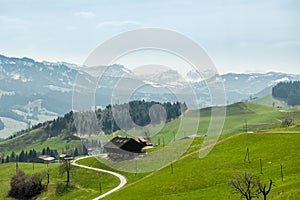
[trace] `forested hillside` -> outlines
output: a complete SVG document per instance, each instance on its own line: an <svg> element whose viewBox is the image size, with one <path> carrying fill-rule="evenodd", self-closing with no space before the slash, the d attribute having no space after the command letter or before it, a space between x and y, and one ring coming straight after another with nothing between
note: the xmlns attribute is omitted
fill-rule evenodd
<svg viewBox="0 0 300 200"><path fill-rule="evenodd" d="M292 106L299 105L300 105L300 81L291 81L289 82L281 82L274 86L272 90L272 95L277 98L282 98L286 100L288 104Z"/></svg>
<svg viewBox="0 0 300 200"><path fill-rule="evenodd" d="M164 120L169 121L176 118L182 114L187 108L185 103L178 103L180 102L172 103L165 103L138 101L132 101L126 104L116 105L109 105L102 109L98 109L95 111L74 112L72 111L66 114L62 117L59 117L51 121L49 121L32 126L30 129L23 130L9 137L10 139L27 132L39 128L41 128L47 133L48 137L53 137L57 136L62 133L78 133L79 135L86 134L94 134L102 131L106 134L109 134L120 129L116 120L123 117L124 112L129 108L129 112L131 120L122 119L122 129L129 129L133 128L135 124L140 126L144 126L150 124L157 124ZM156 105L160 105L165 111L166 116L160 116L156 115L151 122L151 117L149 115L149 111L151 114L151 107ZM152 114L163 113L165 112L156 112ZM115 112L113 117L113 111Z"/></svg>

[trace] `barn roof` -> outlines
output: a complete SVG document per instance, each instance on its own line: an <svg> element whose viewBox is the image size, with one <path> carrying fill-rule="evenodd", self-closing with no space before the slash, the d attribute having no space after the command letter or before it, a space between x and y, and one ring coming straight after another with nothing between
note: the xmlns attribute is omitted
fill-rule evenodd
<svg viewBox="0 0 300 200"><path fill-rule="evenodd" d="M149 145L151 143L151 145L152 145L151 141L148 139L142 138L144 137L131 138L116 136L116 137L112 139L107 143L104 146L105 149L109 152L119 152L123 150L129 152L133 152L138 153L136 152L141 152L142 148ZM149 142L150 141L150 143Z"/></svg>
<svg viewBox="0 0 300 200"><path fill-rule="evenodd" d="M120 148L124 145L130 140L132 139L130 138L125 138L118 136L116 136L103 146L106 148Z"/></svg>
<svg viewBox="0 0 300 200"><path fill-rule="evenodd" d="M142 143L146 145L147 146L152 146L152 143L150 139L148 138L150 137L141 136L140 136L133 138L133 139L140 143Z"/></svg>

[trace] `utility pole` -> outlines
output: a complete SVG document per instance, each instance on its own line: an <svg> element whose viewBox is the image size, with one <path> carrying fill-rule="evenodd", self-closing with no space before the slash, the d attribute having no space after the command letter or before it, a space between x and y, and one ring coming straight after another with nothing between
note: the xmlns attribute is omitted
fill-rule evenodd
<svg viewBox="0 0 300 200"><path fill-rule="evenodd" d="M137 159L135 159L135 175L137 175Z"/></svg>
<svg viewBox="0 0 300 200"><path fill-rule="evenodd" d="M16 174L18 170L18 162L16 162Z"/></svg>
<svg viewBox="0 0 300 200"><path fill-rule="evenodd" d="M48 185L50 181L49 182L50 178L49 168L48 167L47 178L47 185Z"/></svg>

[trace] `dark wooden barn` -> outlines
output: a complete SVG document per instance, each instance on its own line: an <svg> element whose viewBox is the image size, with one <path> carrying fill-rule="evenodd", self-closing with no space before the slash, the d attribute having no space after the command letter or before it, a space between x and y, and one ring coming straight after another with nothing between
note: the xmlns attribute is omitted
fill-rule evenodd
<svg viewBox="0 0 300 200"><path fill-rule="evenodd" d="M128 159L133 158L133 157L142 153L143 153L143 148L147 146L152 146L152 144L149 138L139 137L135 138L131 138L116 136L111 140L107 143L104 146L105 151L108 153L108 157L115 159L121 159L119 158Z"/></svg>

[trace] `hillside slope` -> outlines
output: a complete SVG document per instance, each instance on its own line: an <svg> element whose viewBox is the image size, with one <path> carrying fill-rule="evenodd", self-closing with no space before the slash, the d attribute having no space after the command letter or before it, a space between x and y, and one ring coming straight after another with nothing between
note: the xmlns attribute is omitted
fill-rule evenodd
<svg viewBox="0 0 300 200"><path fill-rule="evenodd" d="M293 118L296 123L300 121L300 117L297 112L300 108L296 108L288 110L282 110L275 108L262 105L240 102L242 103L237 103L227 106L226 118L222 134L231 134L244 131L246 120L247 122L247 131L254 131L272 128L279 128L283 120L287 118ZM35 148L40 149L47 147L60 150L67 145L74 146L78 145L81 142L78 137L74 137L72 132L64 132L62 127L62 133L55 135L55 137L49 136L49 132L45 131L41 126L20 136L0 142L0 153L10 154L13 151L18 152L22 150L31 149ZM188 123L193 124L199 121L199 125L197 134L202 135L206 134L211 118L210 113L212 108L205 108L200 110L200 120L198 117L199 111L193 110L188 111L190 116ZM163 136L165 143L168 143L174 139L174 135L177 131L180 123L181 117L167 122L159 132L151 137L151 138L155 145ZM177 140L178 139L194 134L187 130L186 132L176 136ZM145 130L132 130L130 131L137 135L145 135ZM107 136L111 138L116 135L127 135L122 131L117 131L112 134ZM150 132L156 132L157 126L146 126L146 129Z"/></svg>
<svg viewBox="0 0 300 200"><path fill-rule="evenodd" d="M292 107L288 105L287 102L282 99L278 98L275 98L271 95L273 94L270 94L253 100L252 99L251 103L259 104L272 107L274 106L275 107L288 108Z"/></svg>
<svg viewBox="0 0 300 200"><path fill-rule="evenodd" d="M240 198L238 194L233 194L228 185L229 180L237 173L249 172L258 175L262 181L267 182L270 177L275 183L276 187L273 188L268 199L300 199L300 181L299 168L300 162L299 151L300 134L275 134L269 133L267 134L239 134L226 139L220 140L211 153L203 159L198 158L199 151L197 150L187 154L172 164L173 174L171 167L167 166L163 169L153 173L145 178L129 185L123 189L109 196L105 199L128 199L132 200L137 199L213 199L219 200L236 199ZM250 156L250 161L244 161L246 148L249 148ZM281 180L280 169L281 163L283 167L283 181ZM201 139L197 138L193 145L201 144ZM260 158L262 161L262 170L263 174L260 174Z"/></svg>

